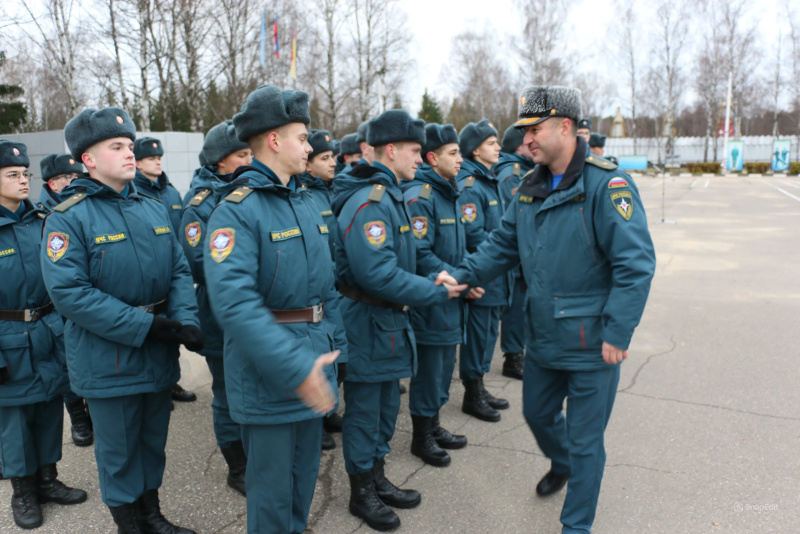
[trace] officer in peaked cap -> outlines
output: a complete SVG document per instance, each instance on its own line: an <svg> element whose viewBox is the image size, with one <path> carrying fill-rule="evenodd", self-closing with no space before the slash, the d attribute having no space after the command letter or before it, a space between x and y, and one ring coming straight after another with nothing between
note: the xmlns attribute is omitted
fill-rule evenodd
<svg viewBox="0 0 800 534"><path fill-rule="evenodd" d="M604 433L614 404L621 362L628 357L628 346L644 309L655 268L655 254L639 192L630 177L605 160L586 153L586 140L577 134L577 121L581 114L580 92L572 88L535 86L523 90L516 126L525 129L524 143L529 147L537 167L523 182L507 210L502 225L452 275L459 281L474 285L492 279L521 263L527 285L526 356L523 380L523 412L540 448L551 461L551 468L535 488L539 496L554 494L569 482L561 516L563 534L589 533L594 519L605 462ZM563 410L565 398L569 406L565 417ZM574 239L586 234L587 240Z"/></svg>

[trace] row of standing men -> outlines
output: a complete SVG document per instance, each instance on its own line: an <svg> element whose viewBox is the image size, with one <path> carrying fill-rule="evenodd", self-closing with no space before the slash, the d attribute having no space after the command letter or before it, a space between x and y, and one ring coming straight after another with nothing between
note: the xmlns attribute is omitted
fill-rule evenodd
<svg viewBox="0 0 800 534"><path fill-rule="evenodd" d="M471 290L446 273L465 265L465 257L503 225L503 210L532 161L518 130L509 129L502 138L507 151L497 168L502 186L491 170L500 153L497 132L488 120L468 125L459 136L451 126L427 125L399 110L388 111L364 126L360 163L350 162L329 188L335 165L329 132L305 130L309 120L305 93L264 86L253 92L238 115L209 132L180 224L164 218L176 204L154 202L131 185L134 147L142 160L163 154L156 139L138 139L129 117L120 109L86 110L68 124L65 134L74 158L80 158L90 171L71 185L47 222L41 265L45 284L56 309L66 318L66 358L73 390L86 397L95 420L96 452L103 496L121 532L190 532L168 523L158 508L171 385L177 383L177 343L205 354L212 376L214 430L230 469L229 484L247 494L249 532L303 532L318 470L322 426L319 416L335 411L337 378L344 381L343 455L351 483L350 511L378 530L395 529L401 521L390 507L411 508L422 500L418 492L398 489L386 479L384 468L399 406L398 378L412 376L409 401L414 429L412 452L435 466L451 462L443 448L461 448L467 441L442 429L437 412L447 400L457 345L462 344L460 374L466 389L462 410L487 421L500 420L497 410L509 404L488 394L481 380L491 361L501 309L510 310L504 331L515 335L503 371L521 374L525 326L506 328L523 315L525 261L514 277L475 278ZM537 489L543 496L562 488L570 474L556 463ZM635 186L622 179L630 211L610 202L625 221L632 220ZM577 123L580 106L552 112ZM598 157L592 168L614 171L614 166ZM342 140L344 157L355 159L347 137ZM19 216L37 211L20 201ZM194 278L197 300L185 298ZM515 294L518 308L507 304ZM589 150L578 141L576 152ZM508 180L505 199L499 193Z"/></svg>

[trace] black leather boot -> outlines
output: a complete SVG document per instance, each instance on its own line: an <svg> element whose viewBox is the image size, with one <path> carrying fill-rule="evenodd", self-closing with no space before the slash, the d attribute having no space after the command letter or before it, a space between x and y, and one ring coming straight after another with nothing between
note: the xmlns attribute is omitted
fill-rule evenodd
<svg viewBox="0 0 800 534"><path fill-rule="evenodd" d="M489 422L496 422L500 421L501 417L500 413L490 406L483 395L480 385L480 380L475 380L463 381L465 388L465 392L462 407L462 412L473 416L481 420Z"/></svg>
<svg viewBox="0 0 800 534"><path fill-rule="evenodd" d="M94 438L92 431L90 416L83 397L76 400L65 404L67 410L71 421L71 436L75 445L81 447L89 446L93 444Z"/></svg>
<svg viewBox="0 0 800 534"><path fill-rule="evenodd" d="M379 498L376 492L372 472L366 472L355 475L349 475L351 490L349 508L351 514L364 520L369 527L382 532L394 530L400 526L400 520L396 513Z"/></svg>
<svg viewBox="0 0 800 534"><path fill-rule="evenodd" d="M144 534L195 534L197 532L171 524L163 515L160 510L160 506L158 490L148 490L138 499L139 507L139 516L138 521L140 530Z"/></svg>
<svg viewBox="0 0 800 534"><path fill-rule="evenodd" d="M373 471L373 476L376 493L382 502L389 506L397 508L406 509L414 508L420 504L421 500L421 496L419 492L415 490L405 490L398 488L387 479L385 475L385 459L374 462Z"/></svg>
<svg viewBox="0 0 800 534"><path fill-rule="evenodd" d="M504 353L504 361L501 375L512 378L522 380L523 376L524 362L524 350L516 353Z"/></svg>
<svg viewBox="0 0 800 534"><path fill-rule="evenodd" d="M325 432L332 433L341 433L343 421L342 416L334 412L328 416L323 419L323 427Z"/></svg>
<svg viewBox="0 0 800 534"><path fill-rule="evenodd" d="M197 397L195 393L186 390L176 383L172 386L171 393L171 397L173 401L184 402L193 402L197 400Z"/></svg>
<svg viewBox="0 0 800 534"><path fill-rule="evenodd" d="M333 450L336 448L336 444L332 437L325 431L323 431L321 444L322 450Z"/></svg>
<svg viewBox="0 0 800 534"><path fill-rule="evenodd" d="M15 523L21 528L26 529L32 529L37 528L42 525L43 521L42 513L40 504L36 495L35 486L35 476L28 476L26 477L14 477L10 478L13 491L11 502L11 507Z"/></svg>
<svg viewBox="0 0 800 534"><path fill-rule="evenodd" d="M426 463L438 467L445 467L451 464L451 458L437 443L433 437L431 426L432 418L420 416L416 416L412 414L413 433L411 447L411 453L421 459Z"/></svg>
<svg viewBox="0 0 800 534"><path fill-rule="evenodd" d="M481 392L485 399L488 405L496 410L502 410L507 409L511 406L508 401L504 399L497 398L490 394L486 389L483 380L483 376L479 380Z"/></svg>
<svg viewBox="0 0 800 534"><path fill-rule="evenodd" d="M554 473L551 469L541 480L536 487L536 493L540 496L548 496L562 489L567 483L570 476L570 472L562 473Z"/></svg>
<svg viewBox="0 0 800 534"><path fill-rule="evenodd" d="M87 500L87 493L80 489L69 488L57 479L57 469L55 463L39 467L36 477L36 491L37 497L40 503L52 502L62 505L70 505L82 503Z"/></svg>
<svg viewBox="0 0 800 534"><path fill-rule="evenodd" d="M117 534L143 534L137 523L137 503L131 503L118 506L108 506L115 523L117 526Z"/></svg>
<svg viewBox="0 0 800 534"><path fill-rule="evenodd" d="M231 447L225 448L220 448L222 454L228 466L229 472L227 476L227 485L231 488L243 495L246 495L245 480L247 461L247 457L243 447L242 441L238 441L231 444Z"/></svg>
<svg viewBox="0 0 800 534"><path fill-rule="evenodd" d="M455 450L466 447L468 442L466 437L463 435L456 435L452 434L447 430L440 426L439 415L438 411L431 421L431 431L434 439L439 446L443 449Z"/></svg>

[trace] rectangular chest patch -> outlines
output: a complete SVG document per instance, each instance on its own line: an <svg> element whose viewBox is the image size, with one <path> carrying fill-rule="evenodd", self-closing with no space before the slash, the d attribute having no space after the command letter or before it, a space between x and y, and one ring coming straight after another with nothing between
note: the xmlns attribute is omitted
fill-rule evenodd
<svg viewBox="0 0 800 534"><path fill-rule="evenodd" d="M497 205L498 203L498 201L496 200L491 200L489 203L490 206Z"/></svg>
<svg viewBox="0 0 800 534"><path fill-rule="evenodd" d="M97 244L117 242L127 239L125 232L120 232L120 233L104 235L96 236L94 238L94 242Z"/></svg>
<svg viewBox="0 0 800 534"><path fill-rule="evenodd" d="M332 210L328 210L326 211L322 211L321 214L323 217L328 216L334 215L333 214Z"/></svg>
<svg viewBox="0 0 800 534"><path fill-rule="evenodd" d="M171 232L171 228L168 226L164 226L160 227L154 227L154 233L157 235L167 234Z"/></svg>
<svg viewBox="0 0 800 534"><path fill-rule="evenodd" d="M409 231L410 231L410 225L401 225L399 229L400 233L405 233Z"/></svg>
<svg viewBox="0 0 800 534"><path fill-rule="evenodd" d="M13 248L7 248L9 249L0 250L0 257L3 257L12 255L16 253L15 249Z"/></svg>
<svg viewBox="0 0 800 534"><path fill-rule="evenodd" d="M524 203L532 203L534 197L530 196L521 194L519 196L519 202Z"/></svg>
<svg viewBox="0 0 800 534"><path fill-rule="evenodd" d="M274 231L270 232L270 237L271 241L275 242L289 239L301 236L302 233L299 227L295 227L289 229L278 231Z"/></svg>
<svg viewBox="0 0 800 534"><path fill-rule="evenodd" d="M180 205L172 205L172 209L175 210L181 210L182 208L182 206Z"/></svg>
<svg viewBox="0 0 800 534"><path fill-rule="evenodd" d="M322 234L328 234L329 232L328 226L326 225L318 225L319 231Z"/></svg>
<svg viewBox="0 0 800 534"><path fill-rule="evenodd" d="M443 225L454 224L455 224L456 220L454 219L440 219L439 224Z"/></svg>

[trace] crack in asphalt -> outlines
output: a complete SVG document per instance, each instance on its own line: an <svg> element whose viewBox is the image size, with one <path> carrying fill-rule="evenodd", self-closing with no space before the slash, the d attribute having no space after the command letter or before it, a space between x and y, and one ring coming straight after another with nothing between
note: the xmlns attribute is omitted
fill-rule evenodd
<svg viewBox="0 0 800 534"><path fill-rule="evenodd" d="M636 464L618 463L619 464L606 464L604 468L626 467L642 469L655 472L674 475L681 475L686 474L686 472L665 470L644 466Z"/></svg>
<svg viewBox="0 0 800 534"><path fill-rule="evenodd" d="M642 370L650 363L653 358L667 354L671 353L675 350L677 345L673 335L670 335L670 341L673 345L668 349L659 353L653 354L647 357L643 364L637 369L632 378L628 386L623 389L618 390L618 393L625 393L629 390L636 385L638 377Z"/></svg>
<svg viewBox="0 0 800 534"><path fill-rule="evenodd" d="M490 437L484 441L474 444L477 446L483 446L497 438L511 432L516 430L524 426L528 426L526 422L523 422L509 429L507 429L495 435Z"/></svg>
<svg viewBox="0 0 800 534"><path fill-rule="evenodd" d="M620 391L623 393L650 399L694 406L713 408L741 414L780 420L796 421L800 421L800 417L793 417L762 413L738 409L714 404L697 402L655 396L638 393L624 391Z"/></svg>
<svg viewBox="0 0 800 534"><path fill-rule="evenodd" d="M308 527L313 529L326 513L333 499L332 489L333 483L331 472L334 462L334 454L328 454L323 470L318 474L318 478L322 483L322 501L319 509L312 519L308 522Z"/></svg>
<svg viewBox="0 0 800 534"><path fill-rule="evenodd" d="M217 447L214 447L209 455L206 460L206 465L203 471L203 476L206 476L211 468L211 464L212 458L216 455L217 451Z"/></svg>

